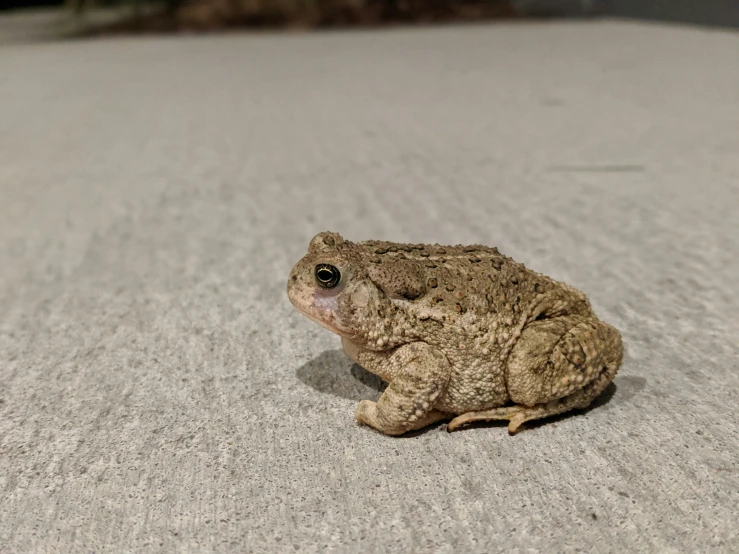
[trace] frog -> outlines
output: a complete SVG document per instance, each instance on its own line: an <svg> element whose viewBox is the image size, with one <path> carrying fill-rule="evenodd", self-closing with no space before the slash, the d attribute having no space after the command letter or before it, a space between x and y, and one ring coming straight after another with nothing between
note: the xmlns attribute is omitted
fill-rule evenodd
<svg viewBox="0 0 739 554"><path fill-rule="evenodd" d="M336 232L322 231L313 237L304 256L291 269L287 283L287 296L297 312L340 337L343 352L355 363L388 383L377 401L361 400L355 410L356 421L385 435L398 436L444 421L450 433L477 421L505 420L510 434L518 433L524 423L587 408L613 380L623 361L623 343L620 331L596 317L588 297L576 288L532 270L500 252L497 247L478 245L405 244L379 240L349 241Z"/></svg>

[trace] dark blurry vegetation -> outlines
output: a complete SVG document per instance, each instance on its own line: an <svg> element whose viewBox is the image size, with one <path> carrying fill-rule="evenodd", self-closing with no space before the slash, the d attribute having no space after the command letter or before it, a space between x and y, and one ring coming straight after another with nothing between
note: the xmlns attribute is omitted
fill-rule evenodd
<svg viewBox="0 0 739 554"><path fill-rule="evenodd" d="M397 23L417 24L450 21L473 21L515 17L516 13L509 0L167 0L158 10L152 11L149 4L141 0L127 0L131 5L133 17L106 28L106 32L212 31L233 28L321 28L363 26L374 26ZM69 0L74 4L73 9L83 13L86 0Z"/></svg>
<svg viewBox="0 0 739 554"><path fill-rule="evenodd" d="M304 28L366 27L402 24L422 24L535 17L609 15L619 17L671 21L712 26L739 27L739 0L584 0L0 0L0 10L36 7L57 7L77 17L83 34L150 33L189 31L214 31L241 28ZM94 13L102 10L118 14L103 25L93 24Z"/></svg>
<svg viewBox="0 0 739 554"><path fill-rule="evenodd" d="M16 10L24 8L44 7L53 6L62 6L65 2L62 0L0 0L0 10Z"/></svg>

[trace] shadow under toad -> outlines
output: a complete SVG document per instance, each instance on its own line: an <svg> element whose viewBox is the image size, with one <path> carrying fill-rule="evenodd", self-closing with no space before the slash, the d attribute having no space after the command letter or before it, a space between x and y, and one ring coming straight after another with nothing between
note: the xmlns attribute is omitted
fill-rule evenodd
<svg viewBox="0 0 739 554"><path fill-rule="evenodd" d="M380 378L354 363L346 356L342 350L327 350L297 369L295 373L301 382L322 393L331 394L346 399L358 401L365 399L376 400L387 385Z"/></svg>
<svg viewBox="0 0 739 554"><path fill-rule="evenodd" d="M378 377L351 361L342 350L327 350L298 368L296 374L299 380L317 391L356 401L364 399L376 400L388 385ZM584 414L597 409L606 410L624 403L643 390L646 384L646 378L635 376L617 376L606 388L587 408L573 411L539 420L527 421L521 429L532 429L561 421L573 416ZM473 422L462 428L491 427L507 427L508 421ZM414 436L422 432L432 429L437 425L433 425L428 428L410 433L402 436Z"/></svg>

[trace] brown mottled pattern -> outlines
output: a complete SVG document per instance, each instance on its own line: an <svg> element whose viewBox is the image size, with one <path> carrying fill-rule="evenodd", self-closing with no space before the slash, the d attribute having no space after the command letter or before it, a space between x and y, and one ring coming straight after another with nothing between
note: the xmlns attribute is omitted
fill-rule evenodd
<svg viewBox="0 0 739 554"><path fill-rule="evenodd" d="M288 296L299 311L341 336L347 353L365 368L387 380L390 386L377 403L363 400L357 409L357 419L389 435L399 435L463 413L449 424L450 430L470 421L505 418L511 420L509 430L516 431L522 422L588 406L615 376L623 356L620 333L596 318L584 293L529 270L490 247L405 244L375 241L351 242L334 232L321 232L311 239L307 254L295 265L287 281ZM328 290L314 279L315 267L335 267L343 275L337 286ZM508 405L505 413L495 409Z"/></svg>

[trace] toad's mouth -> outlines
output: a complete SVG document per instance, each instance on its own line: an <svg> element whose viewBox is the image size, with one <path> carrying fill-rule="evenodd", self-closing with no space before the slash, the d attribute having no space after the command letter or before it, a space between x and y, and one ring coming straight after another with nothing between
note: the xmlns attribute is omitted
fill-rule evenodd
<svg viewBox="0 0 739 554"><path fill-rule="evenodd" d="M318 324L324 328L336 334L341 336L341 334L337 328L332 326L327 322L312 314L308 311L297 305L293 304L300 313L312 321Z"/></svg>
<svg viewBox="0 0 739 554"><path fill-rule="evenodd" d="M341 331L339 325L337 324L333 309L335 304L335 300L326 298L319 295L314 295L308 308L296 298L290 295L290 300L297 311L312 321L331 332L340 336L346 336L347 334Z"/></svg>

